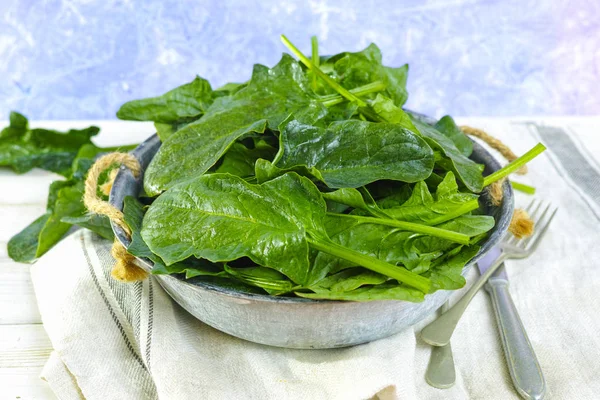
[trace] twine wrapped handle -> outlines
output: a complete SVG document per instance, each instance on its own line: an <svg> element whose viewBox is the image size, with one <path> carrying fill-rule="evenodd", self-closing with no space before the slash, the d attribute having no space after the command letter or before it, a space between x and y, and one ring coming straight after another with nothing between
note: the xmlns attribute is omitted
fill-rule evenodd
<svg viewBox="0 0 600 400"><path fill-rule="evenodd" d="M133 174L136 178L140 176L142 169L137 159L132 154L115 152L105 155L99 158L89 170L85 183L85 190L83 200L84 204L89 212L104 215L124 230L127 236L131 238L132 232L125 222L123 212L98 196L98 181L101 174L116 164L123 165L130 169ZM111 272L112 277L120 281L127 282L132 282L142 280L146 278L148 274L145 270L136 265L136 258L127 252L126 248L115 238L111 252L116 261ZM109 176L109 182L102 186L101 190L105 193L111 189L116 173L112 170Z"/></svg>
<svg viewBox="0 0 600 400"><path fill-rule="evenodd" d="M460 126L460 128L465 134L479 138L492 148L498 151L507 161L511 162L518 158L518 157L508 146L498 139L482 130L468 126ZM515 209L508 229L515 237L520 238L531 236L534 231L534 222L523 209ZM502 203L503 195L502 187L506 181L506 177L491 184L488 189L491 201L494 206L498 206ZM516 173L522 175L528 172L527 166L523 165Z"/></svg>

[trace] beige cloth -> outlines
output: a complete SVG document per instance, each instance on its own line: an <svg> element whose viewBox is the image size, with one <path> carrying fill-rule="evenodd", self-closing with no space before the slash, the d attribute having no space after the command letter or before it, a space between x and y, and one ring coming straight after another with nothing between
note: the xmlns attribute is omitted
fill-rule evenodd
<svg viewBox="0 0 600 400"><path fill-rule="evenodd" d="M386 339L352 348L328 350L296 350L273 348L244 341L217 331L196 320L172 301L155 280L132 284L123 284L110 279L110 243L86 231L79 231L63 241L32 267L32 276L44 325L55 349L42 375L60 399L279 399L365 399L376 395L382 399L517 399L507 371L488 294L483 291L476 296L459 325L452 342L457 370L457 381L452 389L440 390L429 387L423 379L431 349L417 338L417 332L423 324ZM550 150L533 162L528 176L517 180L534 184L538 190L537 197L550 200L561 208L552 227L538 252L528 260L507 262L512 294L547 380L549 399L597 399L600 392L600 270L598 266L600 235L600 167L593 154L600 154L600 142L573 131L524 123L509 125L489 121L479 126L517 145L516 152L520 153L542 140ZM478 276L474 268L467 278L471 283ZM520 195L517 201L524 205L530 198Z"/></svg>

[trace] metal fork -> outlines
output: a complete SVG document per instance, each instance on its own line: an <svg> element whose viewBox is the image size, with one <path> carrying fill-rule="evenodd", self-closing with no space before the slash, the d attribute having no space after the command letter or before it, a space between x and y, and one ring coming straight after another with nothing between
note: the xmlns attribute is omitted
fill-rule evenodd
<svg viewBox="0 0 600 400"><path fill-rule="evenodd" d="M530 238L518 239L511 235L507 235L499 246L502 251L502 253L493 264L465 294L461 299L438 318L421 330L421 337L425 342L434 346L443 346L448 344L455 329L461 317L472 299L475 295L484 285L490 277L502 264L507 259L521 259L530 256L538 247L558 209L549 203L544 206L542 202L534 199L525 209L535 222L536 229L534 234Z"/></svg>

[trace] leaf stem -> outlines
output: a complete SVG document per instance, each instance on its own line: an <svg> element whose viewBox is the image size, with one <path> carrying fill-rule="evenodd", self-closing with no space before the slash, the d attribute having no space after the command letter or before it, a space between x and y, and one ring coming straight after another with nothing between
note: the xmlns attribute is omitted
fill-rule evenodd
<svg viewBox="0 0 600 400"><path fill-rule="evenodd" d="M378 92L386 89L386 85L381 81L377 81L349 90L349 92L357 96L363 96L367 94ZM322 104L328 107L341 103L345 101L344 97L337 94L332 95L320 97Z"/></svg>
<svg viewBox="0 0 600 400"><path fill-rule="evenodd" d="M339 216L339 217L350 218L362 223L370 223L394 227L408 231L420 233L441 238L462 244L469 244L470 239L468 235L463 234L456 232L430 226L410 222L400 221L392 219L377 218L346 214L328 213L328 215Z"/></svg>
<svg viewBox="0 0 600 400"><path fill-rule="evenodd" d="M328 242L307 238L307 242L315 249L323 252L346 260L399 281L407 285L420 290L425 293L428 293L431 286L431 280L416 274L402 267L396 266L373 257L365 255L332 242Z"/></svg>
<svg viewBox="0 0 600 400"><path fill-rule="evenodd" d="M467 202L462 205L452 212L442 215L428 222L429 225L437 225L447 221L451 220L476 209L479 207L479 203L477 199L472 200Z"/></svg>
<svg viewBox="0 0 600 400"><path fill-rule="evenodd" d="M354 101L362 107L366 106L366 103L351 93L332 79L328 75L321 71L319 67L315 66L302 52L288 40L286 36L282 34L281 37L282 42L296 55L305 66L315 73L334 89L340 93L343 96L350 101Z"/></svg>
<svg viewBox="0 0 600 400"><path fill-rule="evenodd" d="M523 155L499 170L489 175L484 178L483 186L485 187L505 177L514 172L537 156L547 149L543 144L539 143Z"/></svg>
<svg viewBox="0 0 600 400"><path fill-rule="evenodd" d="M527 194L531 195L535 194L536 190L536 188L522 183L516 182L515 182L511 180L510 183L512 187L516 190L518 190Z"/></svg>
<svg viewBox="0 0 600 400"><path fill-rule="evenodd" d="M318 45L318 41L317 36L312 36L311 39L311 48L312 52L311 53L312 62L318 69L320 63ZM315 91L316 93L317 87L317 77L316 73L313 72L312 77L312 81L313 91Z"/></svg>

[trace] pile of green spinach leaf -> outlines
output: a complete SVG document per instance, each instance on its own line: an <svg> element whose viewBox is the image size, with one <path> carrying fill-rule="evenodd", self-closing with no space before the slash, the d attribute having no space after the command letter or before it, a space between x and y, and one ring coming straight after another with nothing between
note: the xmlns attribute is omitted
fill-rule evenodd
<svg viewBox="0 0 600 400"><path fill-rule="evenodd" d="M470 160L473 144L447 115L432 126L402 108L408 97L406 89L408 66L393 68L383 65L380 50L373 44L362 51L320 58L314 48L310 60L282 36L284 42L301 62L286 53L274 68L255 65L249 82L231 83L217 89L199 77L160 96L125 103L116 115L123 120L152 121L163 144L144 173L144 199L125 198L124 216L133 233L129 253L153 261L155 274L176 274L186 279L206 282L247 292L321 299L365 301L386 299L422 301L425 295L441 289L453 290L464 286L463 267L478 253L480 243L494 226L494 219L479 212L479 195L483 188L514 170L512 166L484 181L483 167ZM60 148L63 142L29 149L27 143L42 137L54 142L54 135L32 134L24 117L16 114L0 136L0 165L9 165L19 172L35 167L46 168L69 178L51 185L47 213L12 239L9 248L11 257L24 262L38 257L64 235L72 223L89 228L107 237L111 235L104 218L86 216L81 204L82 179L97 154L107 150L95 147L88 139L96 130L69 131L71 147ZM12 155L2 149L5 143L23 142ZM537 149L524 160L528 161L544 149Z"/></svg>

